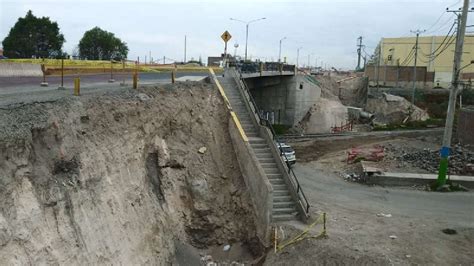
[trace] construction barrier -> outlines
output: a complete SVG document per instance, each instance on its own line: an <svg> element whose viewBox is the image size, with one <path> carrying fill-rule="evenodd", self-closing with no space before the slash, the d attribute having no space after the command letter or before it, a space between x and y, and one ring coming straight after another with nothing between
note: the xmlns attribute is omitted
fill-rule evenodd
<svg viewBox="0 0 474 266"><path fill-rule="evenodd" d="M40 77L44 74L43 73L41 69L41 65L37 64L21 63L1 62L0 60L0 77L25 77L29 76L36 77Z"/></svg>

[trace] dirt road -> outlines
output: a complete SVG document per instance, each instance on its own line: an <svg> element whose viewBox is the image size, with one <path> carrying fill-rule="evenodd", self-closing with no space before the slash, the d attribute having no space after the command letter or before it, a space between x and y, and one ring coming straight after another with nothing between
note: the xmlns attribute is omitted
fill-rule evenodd
<svg viewBox="0 0 474 266"><path fill-rule="evenodd" d="M273 265L355 264L376 264L380 265L397 264L467 265L472 264L474 239L474 193L438 193L377 187L370 187L354 183L347 182L332 172L325 172L317 162L297 164L294 169L313 207L313 216L317 216L317 212L328 212L328 232L329 238L317 240L311 239L301 241L277 254L269 254L266 264ZM458 234L448 235L441 231L447 228L455 229ZM296 228L304 229L306 225L292 223ZM390 217L378 217L380 213L392 215ZM314 232L319 232L320 226Z"/></svg>

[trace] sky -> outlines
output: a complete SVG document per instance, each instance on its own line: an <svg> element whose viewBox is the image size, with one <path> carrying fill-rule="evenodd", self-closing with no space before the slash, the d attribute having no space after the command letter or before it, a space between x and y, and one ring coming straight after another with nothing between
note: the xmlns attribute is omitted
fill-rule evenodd
<svg viewBox="0 0 474 266"><path fill-rule="evenodd" d="M0 0L0 41L4 39L19 17L24 17L28 10L32 10L35 16L45 16L58 23L66 41L62 49L71 54L85 32L96 26L113 33L128 45L130 50L127 58L135 60L138 56L142 62L145 56L155 58L166 58L182 61L184 57L184 35L187 39L187 59L202 57L202 61L207 61L207 57L221 54L224 50L224 43L219 36L227 29L233 37L228 43L228 52L244 56L246 24L229 19L233 18L245 21L266 17L249 25L248 54L249 58L269 61L278 59L280 39L287 37L282 42L282 54L291 64L296 62L298 48L300 48L299 59L300 64L321 65L333 66L339 69L354 69L357 63L357 37L362 36L366 54L372 54L380 38L412 36L411 30L426 29L426 35L445 35L455 18L453 14L445 11L447 7L459 9L462 5L462 0L355 0L351 1L329 0L299 0L295 1L281 0L211 0L201 1L179 0ZM468 24L473 24L474 19L468 17ZM238 44L237 50L233 47Z"/></svg>

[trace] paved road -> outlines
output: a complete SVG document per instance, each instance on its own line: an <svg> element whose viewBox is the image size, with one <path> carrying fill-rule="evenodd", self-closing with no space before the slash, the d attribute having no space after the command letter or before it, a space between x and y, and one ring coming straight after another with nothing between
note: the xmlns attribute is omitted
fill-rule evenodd
<svg viewBox="0 0 474 266"><path fill-rule="evenodd" d="M21 103L26 103L50 101L73 94L73 79L77 76L65 76L64 83L66 90L57 90L60 84L61 78L57 76L48 76L47 81L49 84L48 88L39 86L43 78L37 77L5 78L0 78L0 108L7 108L4 106ZM115 82L109 84L110 74L85 74L81 76L81 94L86 94L96 92L115 90L118 89L131 88L132 80L131 74L120 74L114 75ZM170 73L140 73L139 78L139 85L166 84L171 82L171 78ZM177 78L185 76L205 76L209 73L199 72L177 72ZM119 84L125 80L126 85L122 86Z"/></svg>
<svg viewBox="0 0 474 266"><path fill-rule="evenodd" d="M401 216L425 219L432 219L445 222L460 227L474 227L474 192L462 192L446 193L430 192L407 189L392 188L373 186L373 187L347 181L333 173L320 170L318 164L313 163L298 163L294 165L294 170L311 204L317 208L323 203L329 206L343 206L350 209L358 209L372 213L377 213L381 212L390 213L395 216Z"/></svg>
<svg viewBox="0 0 474 266"><path fill-rule="evenodd" d="M42 77L0 77L0 93L15 90L19 88L38 88L42 81ZM64 82L65 87L72 87L74 78L79 77L81 78L81 84L88 85L107 83L111 77L110 73L102 73L98 74L65 75ZM144 83L155 82L169 82L171 79L171 74L168 72L162 72L158 73L140 73L139 75L140 81ZM132 73L116 73L112 76L118 84L124 80L130 84L132 80ZM56 88L61 84L61 76L47 76L46 79L49 84L49 87ZM177 72L177 77L188 76L198 76L207 75L207 72Z"/></svg>

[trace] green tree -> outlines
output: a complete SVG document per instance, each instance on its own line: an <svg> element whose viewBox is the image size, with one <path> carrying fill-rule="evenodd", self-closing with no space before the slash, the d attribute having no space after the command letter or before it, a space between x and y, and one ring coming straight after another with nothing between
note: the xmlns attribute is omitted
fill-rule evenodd
<svg viewBox="0 0 474 266"><path fill-rule="evenodd" d="M129 50L126 43L123 42L112 33L103 30L98 27L97 27L85 32L82 38L79 43L79 54L81 58L86 58L92 60L119 60L126 59Z"/></svg>
<svg viewBox="0 0 474 266"><path fill-rule="evenodd" d="M49 17L43 17L39 18L34 16L31 10L29 10L24 18L20 18L10 30L9 35L2 41L5 56L12 58L29 58L33 57L50 58L60 57L64 55L61 49L65 40L64 36L60 32L58 24L50 20Z"/></svg>

